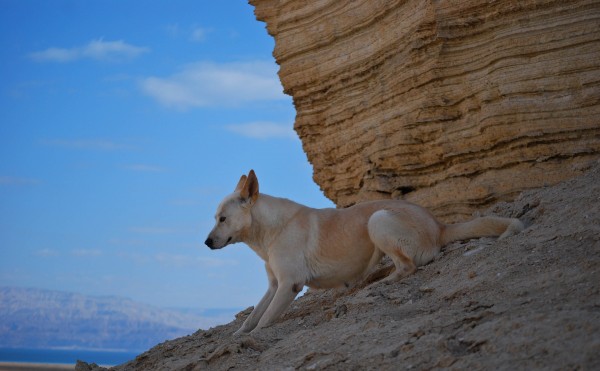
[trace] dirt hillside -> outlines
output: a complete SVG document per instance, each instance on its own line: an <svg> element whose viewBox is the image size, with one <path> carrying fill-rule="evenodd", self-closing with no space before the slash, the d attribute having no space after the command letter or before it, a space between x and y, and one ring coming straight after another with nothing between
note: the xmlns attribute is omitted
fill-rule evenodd
<svg viewBox="0 0 600 371"><path fill-rule="evenodd" d="M524 192L514 202L496 204L485 213L521 218L528 226L523 233L500 241L484 238L448 245L441 257L402 282L392 285L362 283L357 287L336 291L311 291L294 302L283 318L253 337L233 337L232 333L239 327L251 308L240 313L234 322L161 344L113 370L221 370L230 369L293 370L428 369L432 368L465 369L495 369L600 370L600 162L593 163L570 171L579 171L584 175L553 186ZM385 273L391 265L385 261L377 268L379 273ZM78 370L90 370L92 366L80 362Z"/></svg>

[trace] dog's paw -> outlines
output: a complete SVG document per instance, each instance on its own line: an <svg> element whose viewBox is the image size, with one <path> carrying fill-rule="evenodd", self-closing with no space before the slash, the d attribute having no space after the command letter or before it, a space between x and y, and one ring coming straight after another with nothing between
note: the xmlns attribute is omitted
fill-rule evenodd
<svg viewBox="0 0 600 371"><path fill-rule="evenodd" d="M243 332L243 328L241 328L239 329L233 333L233 336L236 337L240 337L248 334L248 332L244 331Z"/></svg>
<svg viewBox="0 0 600 371"><path fill-rule="evenodd" d="M521 232L525 229L524 225L519 219L513 218L511 223L509 224L507 228L498 238L500 240L517 234Z"/></svg>

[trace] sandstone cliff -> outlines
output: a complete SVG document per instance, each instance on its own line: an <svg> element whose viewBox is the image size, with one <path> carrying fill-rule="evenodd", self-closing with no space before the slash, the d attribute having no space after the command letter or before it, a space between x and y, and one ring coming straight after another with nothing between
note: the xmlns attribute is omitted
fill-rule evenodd
<svg viewBox="0 0 600 371"><path fill-rule="evenodd" d="M286 93L292 95L297 112L295 126L314 171L314 178L328 197L340 206L348 206L358 201L377 198L405 198L429 208L444 220L457 220L499 200L511 199L525 189L551 184L578 174L581 164L600 154L600 1L588 0L462 0L430 1L418 0L323 0L318 2L299 0L250 0L258 19L266 22L268 31L276 40L274 55L280 66L279 74Z"/></svg>

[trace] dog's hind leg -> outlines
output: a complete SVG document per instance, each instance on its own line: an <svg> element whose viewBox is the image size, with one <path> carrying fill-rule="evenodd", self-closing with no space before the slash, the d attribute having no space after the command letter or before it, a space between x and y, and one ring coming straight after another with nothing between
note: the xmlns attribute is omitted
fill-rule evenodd
<svg viewBox="0 0 600 371"><path fill-rule="evenodd" d="M432 240L429 231L425 228L432 227L436 228L434 224L431 226L423 225L422 221L415 219L410 213L403 210L381 210L374 213L369 220L368 225L368 230L370 238L376 247L391 258L395 266L395 270L383 281L388 283L400 280L405 277L415 272L417 265L422 265L432 260L439 253L439 249Z"/></svg>
<svg viewBox="0 0 600 371"><path fill-rule="evenodd" d="M391 283L399 281L408 276L416 271L416 266L411 258L407 256L399 249L394 249L389 255L393 262L395 266L395 270L387 277L381 281L387 283Z"/></svg>

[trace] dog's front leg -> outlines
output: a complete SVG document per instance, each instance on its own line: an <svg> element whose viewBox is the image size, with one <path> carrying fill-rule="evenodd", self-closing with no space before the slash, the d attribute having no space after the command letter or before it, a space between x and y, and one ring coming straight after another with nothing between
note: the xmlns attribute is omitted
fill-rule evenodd
<svg viewBox="0 0 600 371"><path fill-rule="evenodd" d="M267 263L265 266L269 282L269 286L267 291L240 328L233 334L236 336L249 332L254 329L270 304L275 296L278 285L277 281L270 268Z"/></svg>
<svg viewBox="0 0 600 371"><path fill-rule="evenodd" d="M280 282L277 288L277 290L270 304L259 321L256 327L250 332L252 333L272 323L287 309L298 293L301 291L303 286L292 282Z"/></svg>

